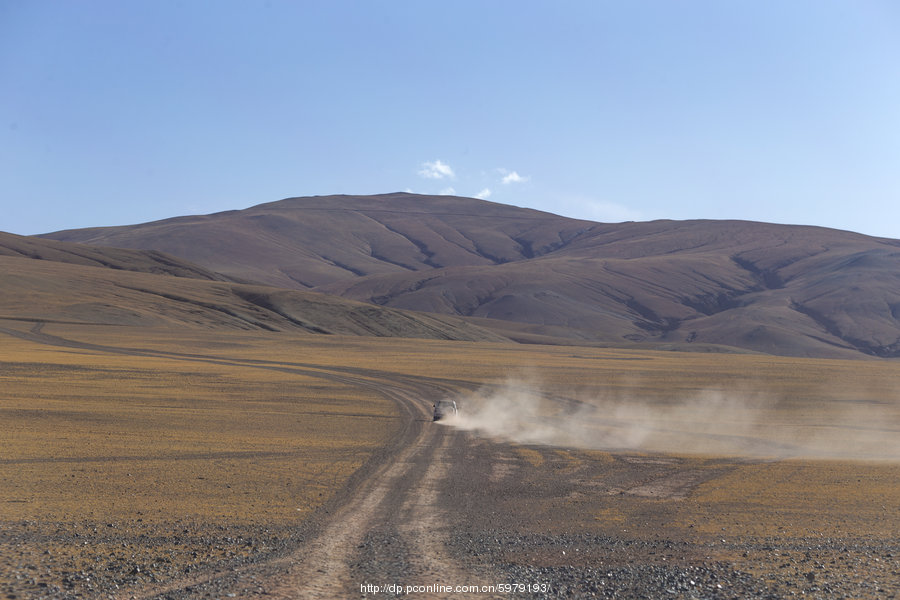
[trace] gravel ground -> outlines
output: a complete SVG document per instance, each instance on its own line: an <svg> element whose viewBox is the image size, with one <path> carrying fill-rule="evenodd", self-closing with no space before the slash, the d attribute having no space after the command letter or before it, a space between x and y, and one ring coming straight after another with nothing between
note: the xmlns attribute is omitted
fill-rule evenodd
<svg viewBox="0 0 900 600"><path fill-rule="evenodd" d="M514 586L484 597L527 598L709 598L713 599L776 598L900 598L900 539L893 542L839 539L764 539L701 545L663 540L616 539L590 534L555 535L525 534L491 530L454 533L448 540L449 556L474 570L489 568L496 574L496 582ZM199 533L179 523L180 530L169 535L121 534L117 523L102 527L42 526L29 522L2 531L3 599L119 598L144 597L150 589L161 590L155 597L175 599L192 598L266 597L269 575L279 570L272 563L303 540L264 530L237 536L222 530ZM411 582L418 574L406 540L394 531L378 530L367 533L349 568L359 582ZM195 583L164 592L166 582L212 573L215 577L200 576ZM403 594L378 594L377 597L399 597ZM730 561L716 556L737 556Z"/></svg>
<svg viewBox="0 0 900 600"><path fill-rule="evenodd" d="M392 581L410 581L416 573L411 556L411 550L406 539L395 531L389 531L382 530L368 533L363 541L359 546L350 567L352 573L359 582L384 582L388 573Z"/></svg>
<svg viewBox="0 0 900 600"><path fill-rule="evenodd" d="M691 526L697 514L687 513L688 521L674 522L685 496L649 499L605 490L652 483L694 466L656 460L593 461L542 447L523 452L518 448L426 429L407 457L397 463L397 477L359 525L351 545L342 548L347 580L335 586L333 597L527 598L718 599L822 598L888 599L900 597L900 539L871 527L857 538L786 532L768 537L752 537L740 531L724 531L720 539ZM184 520L57 523L26 521L0 523L0 599L96 599L285 598L284 590L301 590L312 542L338 520L332 510L361 496L348 487L345 498L335 498L298 528L204 524ZM414 595L393 592L363 593L359 586L363 584L487 584L495 586L491 593ZM598 518L598 509L640 506L641 531ZM445 459L450 468L433 471L446 474L428 484L432 463ZM448 564L444 574L422 556L423 549ZM709 473L723 472L717 465Z"/></svg>
<svg viewBox="0 0 900 600"><path fill-rule="evenodd" d="M507 583L540 586L536 592L521 592L508 596L524 598L714 598L718 599L771 598L895 598L900 596L900 539L891 543L833 539L758 540L699 545L684 542L617 539L587 534L567 535L514 534L497 531L455 534L449 543L455 557L466 562L488 562L501 572ZM716 556L736 556L736 560L721 560Z"/></svg>
<svg viewBox="0 0 900 600"><path fill-rule="evenodd" d="M166 524L146 524L141 521L96 523L39 523L32 520L4 524L0 530L0 597L10 600L52 598L132 598L176 580L184 580L217 572L228 572L274 558L302 543L302 538L293 531L204 525L179 521Z"/></svg>

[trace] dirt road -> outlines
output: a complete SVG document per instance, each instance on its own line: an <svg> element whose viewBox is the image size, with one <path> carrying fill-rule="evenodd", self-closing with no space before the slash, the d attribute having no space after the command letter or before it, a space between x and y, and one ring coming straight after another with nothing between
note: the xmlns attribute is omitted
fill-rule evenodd
<svg viewBox="0 0 900 600"><path fill-rule="evenodd" d="M451 526L447 515L452 509L442 498L450 477L452 454L465 448L470 442L469 434L431 422L429 398L448 393L449 384L378 380L368 373L357 383L375 389L394 399L408 418L392 444L365 465L339 497L305 524L310 539L289 555L207 579L192 578L152 592L144 598L215 597L277 598L286 600L300 598L322 599L364 596L396 597L412 593L419 598L505 597L498 593L485 593L501 579L489 566L465 565L449 554Z"/></svg>
<svg viewBox="0 0 900 600"><path fill-rule="evenodd" d="M251 597L261 592L257 582L263 579L262 594L270 598L336 598L365 592L367 584L382 590L450 583L479 588L495 583L488 569L461 569L447 554L447 511L438 498L448 476L448 449L464 447L468 437L465 433L431 422L431 401L468 387L466 383L406 376L350 367L329 368L313 364L242 360L224 356L180 353L130 347L121 347L82 342L45 333L41 323L27 331L0 327L0 333L47 345L136 356L153 356L182 361L218 363L254 369L274 370L336 381L372 390L393 400L402 415L401 426L395 437L351 478L349 485L302 526L308 540L292 553L222 573L196 574L144 590L139 598L216 596ZM425 593L422 597L445 597L442 593Z"/></svg>
<svg viewBox="0 0 900 600"><path fill-rule="evenodd" d="M442 498L449 483L453 454L463 451L471 442L470 434L431 422L431 399L468 387L463 383L408 378L355 369L343 369L336 372L311 371L293 366L262 365L258 367L314 374L373 389L394 400L405 417L402 426L392 442L355 474L347 488L303 525L309 539L291 554L221 574L187 578L144 593L140 598L225 597L305 598L320 599L366 596L395 597L411 593L420 598L505 597L495 590L500 577L487 565L464 564L448 553L452 505Z"/></svg>

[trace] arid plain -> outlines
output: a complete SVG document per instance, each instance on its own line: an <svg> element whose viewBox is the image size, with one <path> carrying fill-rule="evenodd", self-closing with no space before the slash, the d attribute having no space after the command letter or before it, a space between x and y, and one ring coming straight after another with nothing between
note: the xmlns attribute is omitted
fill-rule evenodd
<svg viewBox="0 0 900 600"><path fill-rule="evenodd" d="M396 588L366 589L363 585L467 586L467 592L411 594L417 597L839 597L884 598L900 593L900 406L900 373L892 361L783 358L751 354L711 354L474 342L51 324L8 320L2 322L3 454L0 464L0 590L7 598L70 597L391 597ZM438 398L455 398L466 418L449 425L430 423L430 405Z"/></svg>

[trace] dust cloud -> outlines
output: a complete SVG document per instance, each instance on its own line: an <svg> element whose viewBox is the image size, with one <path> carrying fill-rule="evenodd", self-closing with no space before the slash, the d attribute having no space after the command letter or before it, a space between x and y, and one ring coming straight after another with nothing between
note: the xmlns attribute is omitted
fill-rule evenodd
<svg viewBox="0 0 900 600"><path fill-rule="evenodd" d="M792 403L763 392L746 389L701 391L689 397L644 401L634 395L619 393L607 396L548 393L537 381L516 379L453 398L459 405L459 416L441 423L488 437L524 444L537 444L614 451L632 451L769 458L809 458L890 461L900 462L900 407L872 401L825 398L813 405Z"/></svg>

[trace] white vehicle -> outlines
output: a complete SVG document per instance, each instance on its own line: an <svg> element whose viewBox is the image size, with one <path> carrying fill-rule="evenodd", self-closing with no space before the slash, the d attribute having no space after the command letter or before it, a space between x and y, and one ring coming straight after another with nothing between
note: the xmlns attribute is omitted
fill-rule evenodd
<svg viewBox="0 0 900 600"><path fill-rule="evenodd" d="M455 416L458 414L458 410L456 402L452 400L439 400L433 404L433 421L437 421L450 416Z"/></svg>

